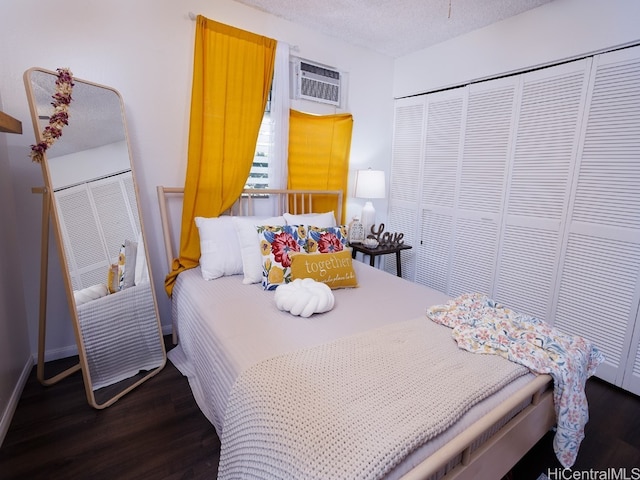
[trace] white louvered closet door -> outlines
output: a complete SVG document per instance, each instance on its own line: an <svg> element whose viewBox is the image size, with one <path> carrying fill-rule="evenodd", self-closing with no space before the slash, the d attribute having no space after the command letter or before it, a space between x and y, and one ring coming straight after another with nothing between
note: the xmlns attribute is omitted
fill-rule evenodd
<svg viewBox="0 0 640 480"><path fill-rule="evenodd" d="M640 299L640 47L596 56L592 71L585 126L573 189L573 198L570 218L568 223L555 314L555 325L559 328L584 336L594 342L605 353L606 361L598 370L598 376L640 395L640 324L638 310Z"/></svg>
<svg viewBox="0 0 640 480"><path fill-rule="evenodd" d="M453 253L449 286L446 291L453 297L468 292L492 293L493 288L502 212L510 152L512 148L513 127L517 95L518 77L483 82L469 87L462 154L459 169L459 188L457 197Z"/></svg>
<svg viewBox="0 0 640 480"><path fill-rule="evenodd" d="M521 75L522 87L516 130L515 148L513 152L502 231L497 274L493 296L499 301L520 312L549 321L562 243L562 236L569 203L572 170L575 163L588 80L587 67L590 60L583 60Z"/></svg>
<svg viewBox="0 0 640 480"><path fill-rule="evenodd" d="M130 171L122 174L86 184L82 184L54 192L56 199L70 275L73 289L77 290L98 284L106 284L109 264L117 262L121 245L127 240L136 241L140 230L135 195L131 195L133 185Z"/></svg>
<svg viewBox="0 0 640 480"><path fill-rule="evenodd" d="M395 135L392 151L392 166L390 178L390 202L388 220L385 230L392 232L403 232L405 242L415 248L401 253L403 277L413 281L415 277L415 249L417 234L417 225L419 194L421 190L420 179L420 173L422 168L423 148L422 138L425 126L425 102L424 97L416 97L396 101L395 105L394 128ZM385 256L385 270L391 273L396 274L396 260L394 255Z"/></svg>
<svg viewBox="0 0 640 480"><path fill-rule="evenodd" d="M102 238L101 231L88 190L84 184L59 191L55 193L67 263L73 290L78 290L93 285L107 283L107 269L110 264L108 260L109 256Z"/></svg>
<svg viewBox="0 0 640 480"><path fill-rule="evenodd" d="M396 123L393 174L401 173L392 185L389 217L396 231L414 232L411 238L416 281L451 295L490 288L492 297L521 312L545 319L567 333L584 336L602 349L607 359L596 375L640 395L640 46L519 75L498 81L396 101L396 106L411 101L423 115L413 126L408 138ZM405 157L396 145L412 145L412 155ZM508 128L510 97L514 103L512 121Z"/></svg>
<svg viewBox="0 0 640 480"><path fill-rule="evenodd" d="M458 168L462 144L462 135L464 128L464 113L466 108L467 88L460 88L427 96L426 116L426 133L424 137L424 151L423 166L420 179L421 185L420 231L416 249L416 281L446 293L449 284L455 219L455 206L457 191Z"/></svg>

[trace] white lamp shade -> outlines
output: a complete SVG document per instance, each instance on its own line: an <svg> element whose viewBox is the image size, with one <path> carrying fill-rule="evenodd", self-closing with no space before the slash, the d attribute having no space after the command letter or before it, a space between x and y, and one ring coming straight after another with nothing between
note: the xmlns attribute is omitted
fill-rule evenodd
<svg viewBox="0 0 640 480"><path fill-rule="evenodd" d="M355 189L355 197L368 199L381 198L385 198L385 171L366 169L368 170L359 170L356 172Z"/></svg>

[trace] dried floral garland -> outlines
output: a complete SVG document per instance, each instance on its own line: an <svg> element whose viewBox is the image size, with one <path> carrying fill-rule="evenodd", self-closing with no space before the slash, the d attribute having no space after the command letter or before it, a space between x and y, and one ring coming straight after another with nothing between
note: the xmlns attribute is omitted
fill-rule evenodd
<svg viewBox="0 0 640 480"><path fill-rule="evenodd" d="M52 97L53 99L54 112L49 119L49 125L45 127L42 133L43 140L36 145L32 145L30 156L34 162L41 162L46 151L62 134L63 127L68 124L69 115L68 112L69 106L72 100L73 76L72 72L67 68L57 68L56 91Z"/></svg>

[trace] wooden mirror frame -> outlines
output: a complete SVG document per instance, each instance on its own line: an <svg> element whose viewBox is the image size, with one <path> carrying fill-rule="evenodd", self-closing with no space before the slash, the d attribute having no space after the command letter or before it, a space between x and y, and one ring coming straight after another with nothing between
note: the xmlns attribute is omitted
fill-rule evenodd
<svg viewBox="0 0 640 480"><path fill-rule="evenodd" d="M78 370L82 371L86 396L89 404L96 409L106 408L130 391L158 373L166 365L166 354L151 272L147 248L144 248L144 254L155 321L147 319L152 325L149 335L154 338L157 330L158 346L153 345L153 367L147 370L143 369L128 377L98 388L94 389L90 365L73 289L63 238L60 215L57 207L49 162L45 148L40 161L45 186L33 189L33 193L41 193L43 197L42 226L42 238L39 319L37 372L38 380L45 386L53 385ZM52 220L65 289L74 331L79 360L77 364L50 378L45 378L46 313L47 301L49 236L50 220ZM135 206L140 237L146 246L146 240L140 207L138 189L134 169L122 97L117 90L103 85L73 77L73 84L103 89L116 95L120 109L120 114L134 191ZM60 72L34 67L26 70L23 77L27 95L37 144L45 141L39 117L38 103L32 79L35 74L51 75L57 78ZM70 105L69 124L73 122L73 100ZM62 134L55 142L64 142L64 127ZM107 277L107 271L105 271L105 284Z"/></svg>

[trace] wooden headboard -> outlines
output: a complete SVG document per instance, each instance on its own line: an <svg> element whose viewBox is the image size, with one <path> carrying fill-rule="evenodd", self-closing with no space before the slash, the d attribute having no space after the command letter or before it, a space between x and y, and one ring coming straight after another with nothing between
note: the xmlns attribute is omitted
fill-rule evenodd
<svg viewBox="0 0 640 480"><path fill-rule="evenodd" d="M313 199L317 197L335 197L337 207L334 213L338 224L342 223L343 214L342 210L343 194L342 190L297 190L275 189L249 189L244 191L236 202L224 215L245 216L256 215L256 202L264 198L276 199L271 202L271 211L266 215L277 216L287 212L294 214L304 214L314 212ZM185 189L181 187L172 187L158 186L157 189L168 269L170 269L177 250L174 246L174 234L168 212L167 203L170 197L182 197ZM290 210L289 205L293 206Z"/></svg>

